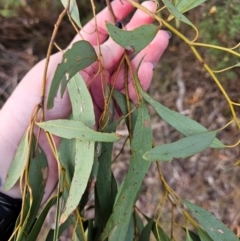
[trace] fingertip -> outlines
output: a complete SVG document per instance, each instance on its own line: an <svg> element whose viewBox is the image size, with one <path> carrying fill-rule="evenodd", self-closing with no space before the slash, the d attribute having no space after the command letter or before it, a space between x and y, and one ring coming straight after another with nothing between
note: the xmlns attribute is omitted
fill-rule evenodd
<svg viewBox="0 0 240 241"><path fill-rule="evenodd" d="M153 75L153 71L154 67L155 64L151 62L144 62L140 67L138 73L138 77L140 81L142 87L145 92L149 87L151 83Z"/></svg>
<svg viewBox="0 0 240 241"><path fill-rule="evenodd" d="M136 13L135 13L130 22L126 25L127 30L131 30L144 24L150 24L152 23L154 19L151 15L150 13L149 14L140 9L137 9ZM156 6L154 2L152 1L146 1L141 4L141 5L145 8L150 12L153 13L155 12L156 8Z"/></svg>

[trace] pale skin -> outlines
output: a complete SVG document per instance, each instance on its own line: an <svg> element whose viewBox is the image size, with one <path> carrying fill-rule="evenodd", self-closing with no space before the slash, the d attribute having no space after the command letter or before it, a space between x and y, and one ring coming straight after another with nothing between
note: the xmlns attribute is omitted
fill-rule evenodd
<svg viewBox="0 0 240 241"><path fill-rule="evenodd" d="M14 198L21 198L21 194L18 183L10 190L4 191L3 187L5 178L6 178L8 169L14 157L17 148L28 126L34 107L40 102L41 96L42 79L45 62L44 59L30 70L22 80L11 96L0 111L0 191ZM153 69L168 45L169 35L166 31L160 30L152 42L131 60L132 67L136 68L143 57L143 60L138 75L143 89L147 90L151 82L153 74ZM107 8L97 15L98 30L105 71L107 80L112 83L120 60L125 50L114 42L111 38L108 38L108 34L106 30L105 21L111 22L111 16ZM49 175L45 191L44 202L53 191L58 179L57 168L57 164L43 132L40 137L39 142L47 157L49 168ZM54 102L54 107L48 111L45 107L45 120L67 118L71 112L71 106L67 92L62 98L58 95ZM96 118L97 120L104 108L103 103L102 88L100 82L100 76L97 76L92 82L90 88L90 92L93 99ZM114 0L112 5L117 21L123 20L133 9L132 5L123 0ZM144 24L149 24L154 20L146 14L138 9L130 21L124 28L127 30L131 30ZM84 28L81 32L81 36L92 44L97 52L97 41L94 20L91 20ZM47 94L50 86L51 81L57 66L62 61L62 53L60 52L51 56L47 76ZM85 82L88 84L98 70L98 64L97 62L80 72ZM124 92L124 82L123 71L121 71L116 82L115 88ZM132 80L130 78L129 85L129 94L132 101L137 102ZM155 8L155 4L151 1L143 2L143 6L154 12ZM80 39L78 34L69 46ZM56 146L60 141L56 139Z"/></svg>

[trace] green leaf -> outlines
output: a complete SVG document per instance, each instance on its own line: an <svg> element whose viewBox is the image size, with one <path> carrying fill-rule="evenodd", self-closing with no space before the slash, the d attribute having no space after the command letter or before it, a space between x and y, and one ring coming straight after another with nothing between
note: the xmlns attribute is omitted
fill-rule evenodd
<svg viewBox="0 0 240 241"><path fill-rule="evenodd" d="M194 26L190 20L186 18L183 14L179 12L177 8L168 0L162 0L168 9L171 14L178 19L183 22L193 27L194 27Z"/></svg>
<svg viewBox="0 0 240 241"><path fill-rule="evenodd" d="M16 153L9 169L8 172L6 180L5 179L4 189L7 190L11 189L18 180L23 172L28 160L28 154L29 150L28 143L28 132L26 132L23 137L17 149Z"/></svg>
<svg viewBox="0 0 240 241"><path fill-rule="evenodd" d="M76 151L75 162L74 173L70 189L68 198L65 206L64 211L61 216L60 223L63 223L76 208L77 207L84 192L88 183L88 182L92 167L94 155L94 142L88 142L84 141L76 140Z"/></svg>
<svg viewBox="0 0 240 241"><path fill-rule="evenodd" d="M131 146L131 150L132 154L130 160L130 164L128 172L121 189L121 193L119 194L115 204L113 212L109 219L107 224L101 236L101 240L105 240L110 234L112 240L117 241L121 241L126 239L127 232L132 214L132 209L137 197L146 173L150 166L150 162L146 162L142 157L145 152L151 148L152 144L152 132L150 123L150 119L143 99L137 109L138 110L138 114L136 122L133 133L133 138Z"/></svg>
<svg viewBox="0 0 240 241"><path fill-rule="evenodd" d="M49 211L52 206L56 203L57 197L56 195L49 200L41 212L39 216L33 226L30 233L27 237L25 241L30 241L37 240L38 234L40 233L41 229L42 226Z"/></svg>
<svg viewBox="0 0 240 241"><path fill-rule="evenodd" d="M126 116L128 115L128 111L127 106L126 96L119 91L118 90L114 90L113 92L113 96L117 103L120 108L123 115ZM134 128L136 119L137 117L137 111L134 111L131 113L132 117L132 128ZM131 101L130 103L130 108L132 111L135 107L135 106ZM126 123L128 127L129 130L129 124L127 121Z"/></svg>
<svg viewBox="0 0 240 241"><path fill-rule="evenodd" d="M216 219L217 218L204 209L184 199L184 203L192 213L213 241L239 241L239 240L235 234L220 221Z"/></svg>
<svg viewBox="0 0 240 241"><path fill-rule="evenodd" d="M92 99L88 89L82 77L78 72L69 82L68 85L68 90L70 97L72 108L73 120L81 121L87 126L92 129L95 123L95 117Z"/></svg>
<svg viewBox="0 0 240 241"><path fill-rule="evenodd" d="M36 141L35 137L33 137L33 141L31 149L32 149L31 153L31 157L32 157L30 161L28 175L28 183L31 188L32 194L32 200L31 204L29 208L29 216L27 220L26 218L26 223L25 232L27 233L30 231L33 224L38 213L42 200L45 193L45 187L47 182L48 174L48 164L47 159L44 153L40 147L41 146L38 146L36 151Z"/></svg>
<svg viewBox="0 0 240 241"><path fill-rule="evenodd" d="M184 229L183 227L184 231L186 231L187 235L186 237L186 241L190 240L191 241L201 241L199 236L195 233L192 231L185 228Z"/></svg>
<svg viewBox="0 0 240 241"><path fill-rule="evenodd" d="M157 146L144 154L143 158L149 161L157 161L155 160L164 161L170 161L174 158L185 158L196 154L202 151L211 145L211 144L214 139L217 132L214 131L210 132L202 133L183 138L175 142L169 144L165 144Z"/></svg>
<svg viewBox="0 0 240 241"><path fill-rule="evenodd" d="M133 215L131 215L130 222L128 227L126 236L124 241L133 241L134 239L134 227L135 229L134 224L134 222ZM115 241L115 239L111 239L110 237L109 241Z"/></svg>
<svg viewBox="0 0 240 241"><path fill-rule="evenodd" d="M74 172L74 168L75 150L75 139L70 139L61 138L60 143L58 150L59 155L59 159L61 163L65 170L65 176L68 186L70 186L71 181L73 177Z"/></svg>
<svg viewBox="0 0 240 241"><path fill-rule="evenodd" d="M153 227L152 225L152 230L154 235L157 240L158 241L171 241L171 239L170 239L162 228L154 222Z"/></svg>
<svg viewBox="0 0 240 241"><path fill-rule="evenodd" d="M135 78L137 87L140 93L143 97L155 110L163 120L164 120L173 127L186 136L189 136L205 132L209 131L203 126L197 122L175 111L173 111L169 109L153 99L144 91L143 90L140 84L137 74L135 74ZM216 137L213 142L210 146L212 148L223 148L226 146L220 142Z"/></svg>
<svg viewBox="0 0 240 241"><path fill-rule="evenodd" d="M78 8L76 1L77 0L70 0L69 12L71 17L78 26L81 30L82 28L82 26L80 20ZM65 8L67 7L68 1L69 0L61 0L62 3Z"/></svg>
<svg viewBox="0 0 240 241"><path fill-rule="evenodd" d="M134 210L135 219L136 227L139 233L141 233L144 228L144 226L142 218L141 218L136 210Z"/></svg>
<svg viewBox="0 0 240 241"><path fill-rule="evenodd" d="M197 228L198 233L201 241L213 241L213 239L211 239L207 233L203 230L201 228Z"/></svg>
<svg viewBox="0 0 240 241"><path fill-rule="evenodd" d="M187 241L194 241L191 237L187 229L186 240Z"/></svg>
<svg viewBox="0 0 240 241"><path fill-rule="evenodd" d="M139 241L145 241L150 240L150 236L152 229L153 223L153 219L151 219L143 229L138 240Z"/></svg>
<svg viewBox="0 0 240 241"><path fill-rule="evenodd" d="M188 11L198 6L207 0L180 0L180 2L179 0L175 6L177 10L181 13L187 12ZM173 20L173 15L171 14L168 19L170 21L172 18Z"/></svg>
<svg viewBox="0 0 240 241"><path fill-rule="evenodd" d="M72 224L71 219L71 217L67 219L64 223L60 225L59 229L58 238L60 237L64 230L65 230ZM52 241L54 237L54 231L55 230L51 229L50 230L45 241Z"/></svg>
<svg viewBox="0 0 240 241"><path fill-rule="evenodd" d="M113 208L116 195L117 191L116 182L114 176L113 176L111 167L112 163L112 157L113 143L102 143L101 154L98 159L99 167L98 166L97 180L95 188L95 196L97 197L98 205L97 207L95 203L95 225L99 231L97 235L99 237L107 222L112 213ZM115 131L120 121L116 121L111 124L105 128L105 132L109 133Z"/></svg>
<svg viewBox="0 0 240 241"><path fill-rule="evenodd" d="M120 136L116 133L110 133L112 134L98 132L93 130L86 126L83 122L79 121L71 120L64 120L58 119L60 120L52 120L36 124L39 126L46 131L47 131L57 136L63 137L64 138L71 139L75 138L80 140L83 141L95 141L110 142L114 142L118 140L119 140Z"/></svg>
<svg viewBox="0 0 240 241"><path fill-rule="evenodd" d="M76 139L74 145L75 143L75 148L73 149L74 155L74 172L68 196L64 210L61 216L60 223L63 223L69 216L77 207L87 186L88 182L91 172L93 164L94 159L95 143L94 141L83 141ZM95 118L93 106L91 97L89 92L82 77L78 73L68 82L68 89L72 105L73 119L77 121L81 121L88 127L92 128L95 122ZM89 129L90 130L94 132L93 130Z"/></svg>
<svg viewBox="0 0 240 241"><path fill-rule="evenodd" d="M109 34L114 41L121 46L126 49L131 51L138 52L145 48L152 41L156 35L159 29L158 27L152 24L148 25L143 25L131 31L129 31L123 30L107 22L106 24Z"/></svg>
<svg viewBox="0 0 240 241"><path fill-rule="evenodd" d="M94 49L90 43L86 41L82 40L77 42L73 44L72 48L68 50L64 53L62 62L59 64L56 70L51 84L47 102L47 108L49 109L53 107L54 103L54 99L56 96L61 82L61 94L62 96L66 88L67 82L77 73L81 70L87 67L93 63L97 60L97 56Z"/></svg>

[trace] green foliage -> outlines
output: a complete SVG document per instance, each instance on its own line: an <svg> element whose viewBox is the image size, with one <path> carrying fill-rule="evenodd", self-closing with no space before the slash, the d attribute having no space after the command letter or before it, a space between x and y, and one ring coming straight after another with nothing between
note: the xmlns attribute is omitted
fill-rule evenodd
<svg viewBox="0 0 240 241"><path fill-rule="evenodd" d="M211 214L202 208L190 202L185 200L184 203L190 210L210 237L213 239L211 240L227 241L231 240L232 241L237 241L239 240L231 230L226 227L223 223L218 220Z"/></svg>
<svg viewBox="0 0 240 241"><path fill-rule="evenodd" d="M52 82L48 99L48 108L52 108L53 107L54 99L56 96L58 89L61 83L61 94L62 96L66 88L68 81L77 73L81 70L87 67L98 59L94 49L90 44L89 42L83 40L73 44L72 48L66 51L66 52L63 56L63 61L59 65L57 69L53 78Z"/></svg>
<svg viewBox="0 0 240 241"><path fill-rule="evenodd" d="M158 146L149 151L144 154L144 159L151 161L157 161L155 160L164 161L170 161L174 159L172 158L185 158L191 156L200 152L210 146L214 139L216 134L216 131L212 131L214 132L210 132L202 133L183 138L177 141L170 144L166 144Z"/></svg>
<svg viewBox="0 0 240 241"><path fill-rule="evenodd" d="M140 51L144 48L153 40L156 35L158 31L158 27L154 25L149 25L141 26L131 31L128 31L122 30L113 25L109 23L106 23L107 28L109 33L113 40L127 50L130 50L136 53ZM137 41L141 38L143 40L139 41Z"/></svg>
<svg viewBox="0 0 240 241"><path fill-rule="evenodd" d="M200 35L205 43L230 47L233 47L239 42L240 38L239 28L240 24L240 9L238 1L215 1L214 5L207 8L203 13L203 21L201 21L199 25L199 29ZM207 58L211 57L209 61L213 64L215 69L222 69L228 66L235 65L238 61L235 57L234 59L232 55L211 49L206 50L208 54ZM224 73L223 76L224 78L229 80L236 79L237 76L235 70L231 70ZM213 12L210 8L212 6Z"/></svg>
<svg viewBox="0 0 240 241"><path fill-rule="evenodd" d="M47 159L39 146L33 134L33 129L36 123L32 122L21 142L9 171L5 187L9 189L16 183L20 176L26 178L20 182L24 186L23 195L23 210L18 220L13 238L17 241L36 240L47 214L52 206L56 204L56 222L55 229L50 229L46 241L56 241L65 229L72 226L73 230L72 240L87 241L130 241L134 240L143 241L154 240L169 241L174 239L173 234L168 234L161 226L159 222L161 215L156 219L147 217L134 207L138 198L144 178L153 160L170 161L175 158L184 158L202 151L207 148L226 148L224 144L215 137L218 131L209 131L199 123L164 106L153 99L142 89L138 76L141 61L136 71L132 67L128 55L124 53L121 61L126 65L132 74L133 82L138 99L138 103L134 105L129 100L128 94L124 95L116 90L112 91L112 86L106 84L103 92L105 103L104 110L99 123L99 130L94 129L95 119L93 101L88 89L79 72L98 60L100 74L104 73L103 67L100 62L94 48L86 41L79 41L63 54L63 58L54 75L47 101L48 108L52 108L61 84L61 96L68 88L72 109L72 113L68 120L53 120L37 123L48 138L48 143L57 161L59 181L55 196L50 198L41 212L37 215L44 193L47 174ZM158 163L159 177L163 185L163 195L160 202L163 208L166 200L181 210L187 222L191 223L198 234L191 232L185 226L186 236L186 241L227 240L238 240L235 234L209 213L205 210L187 201L183 201L168 185L161 173ZM159 26L151 25L144 25L132 31L122 30L106 22L109 34L115 42L127 50L138 52L150 44L157 33ZM112 162L113 143L122 137L116 133L117 127L124 120L129 130L130 156L128 171L122 183L118 186L111 168ZM158 146L153 148L154 144L150 118L147 107L147 103L151 105L160 117L186 137L175 142ZM196 29L183 13L195 7L205 1L191 1L181 0L173 2L163 0L171 18L174 17ZM153 15L156 20L172 31L188 44L199 61L203 60L195 47L202 44L190 41L164 20L157 15ZM95 215L92 219L85 219L84 214L88 201L94 193L95 199L94 207ZM74 21L81 27L78 10L74 7L77 3L73 0L70 4L69 13ZM212 70L204 63L205 68L213 78L225 96L228 97ZM233 120L238 124L233 103L230 98L226 98L233 115ZM113 120L115 108L121 110L123 117ZM60 137L60 144L58 148L54 146L53 135ZM183 208L184 203L199 223L199 225ZM135 7L143 8L134 1L130 1ZM67 1L62 1L63 5L67 6ZM237 56L235 51L229 52Z"/></svg>
<svg viewBox="0 0 240 241"><path fill-rule="evenodd" d="M17 181L21 175L26 165L28 152L28 137L27 133L23 136L22 140L19 145L14 158L10 167L8 171L7 177L4 185L5 190L9 190Z"/></svg>

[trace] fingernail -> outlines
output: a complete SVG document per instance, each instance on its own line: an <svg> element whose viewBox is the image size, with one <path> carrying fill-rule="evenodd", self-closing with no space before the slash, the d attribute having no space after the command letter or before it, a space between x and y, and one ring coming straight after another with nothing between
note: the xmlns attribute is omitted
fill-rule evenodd
<svg viewBox="0 0 240 241"><path fill-rule="evenodd" d="M169 40L172 36L172 33L169 31L165 31L168 33L169 37Z"/></svg>
<svg viewBox="0 0 240 241"><path fill-rule="evenodd" d="M154 63L152 63L153 67L153 71L156 67L156 64Z"/></svg>
<svg viewBox="0 0 240 241"><path fill-rule="evenodd" d="M116 22L115 25L117 27L121 29L122 29L122 23L120 22Z"/></svg>

